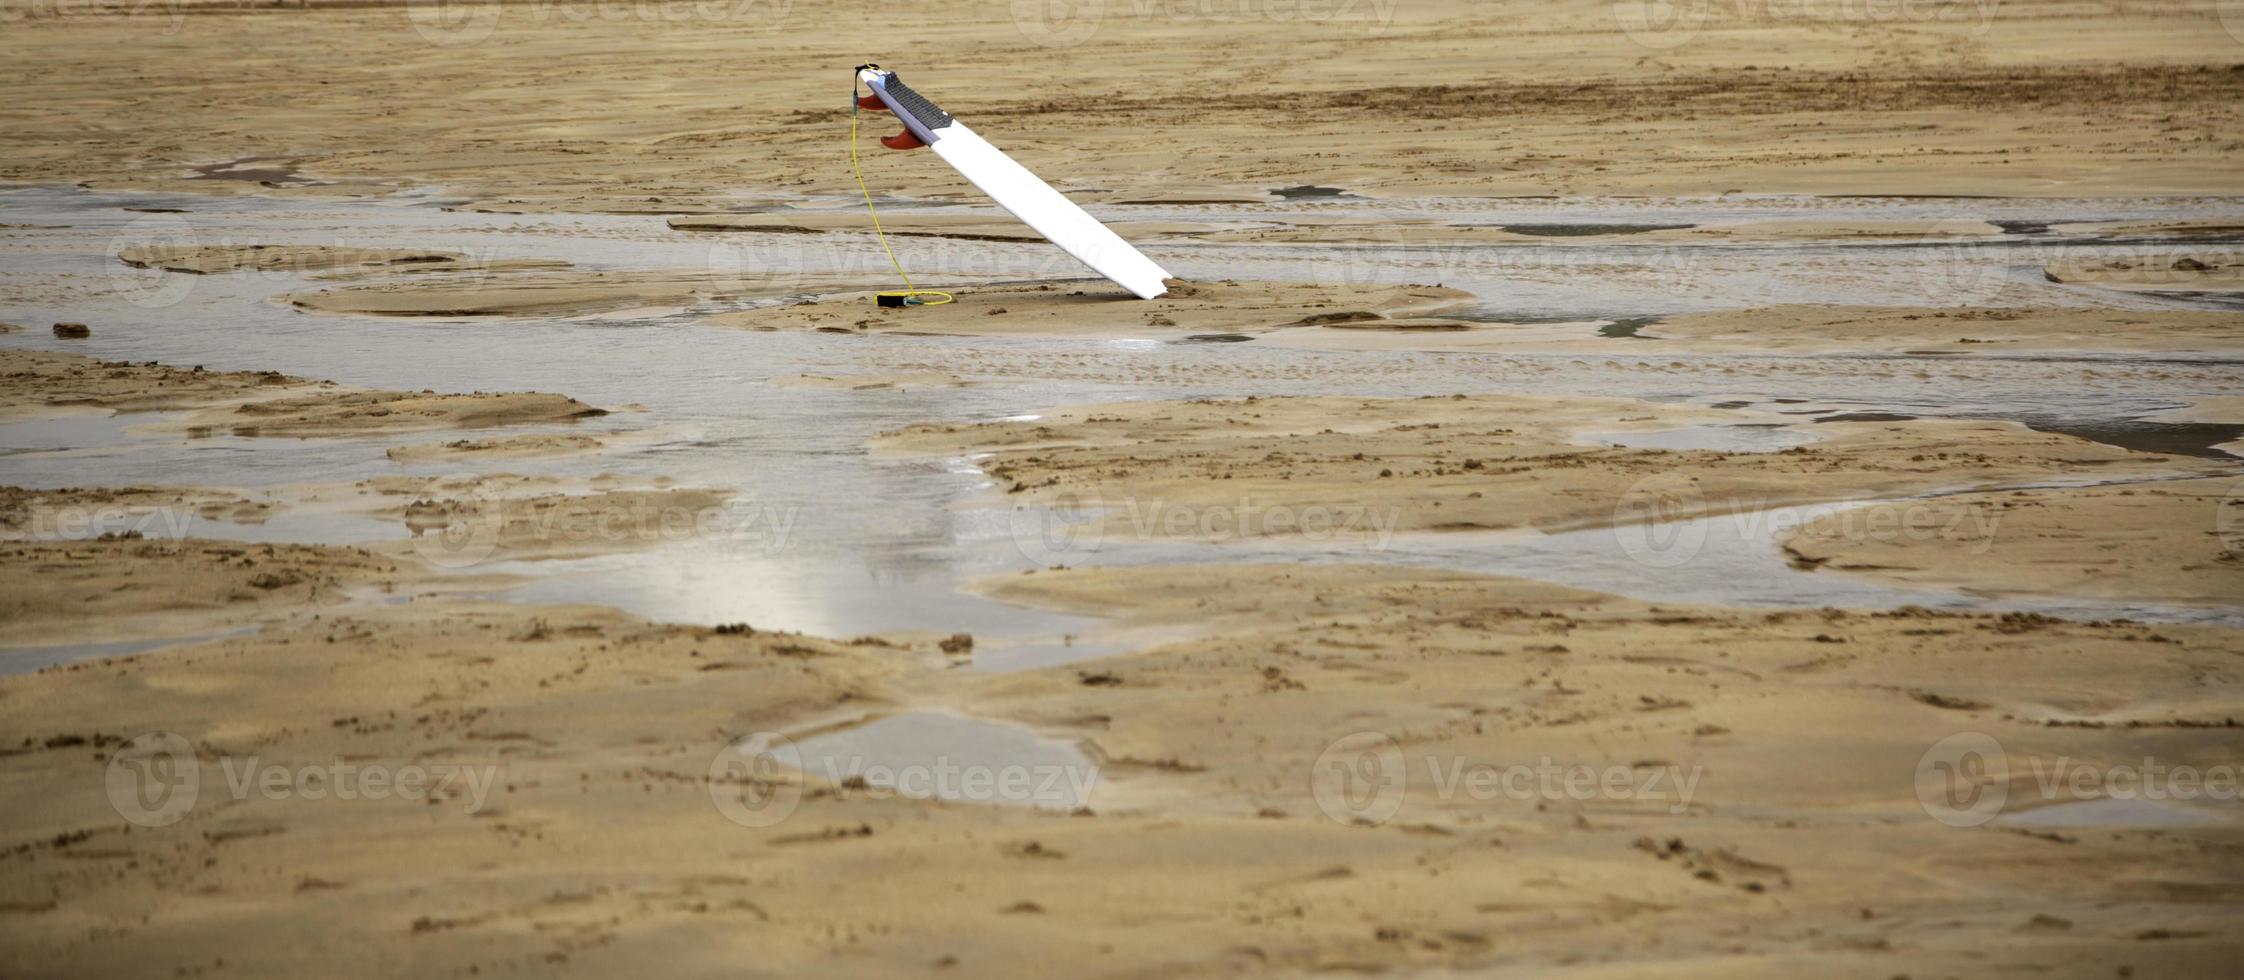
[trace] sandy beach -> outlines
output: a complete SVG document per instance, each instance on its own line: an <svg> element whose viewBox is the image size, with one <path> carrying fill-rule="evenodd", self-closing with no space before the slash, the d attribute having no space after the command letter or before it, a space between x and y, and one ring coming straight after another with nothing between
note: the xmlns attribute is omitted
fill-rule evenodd
<svg viewBox="0 0 2244 980"><path fill-rule="evenodd" d="M0 684L0 976L1543 977L2228 977L2244 946L2244 299L2244 20L2226 3L1653 4L1622 2L956 3L865 10L810 0L691 4L98 1L0 9ZM842 70L876 58L1163 267L1167 295L1142 301L1048 243L932 152L881 149L897 120L861 111L855 171ZM903 273L954 303L881 308Z"/></svg>
<svg viewBox="0 0 2244 980"><path fill-rule="evenodd" d="M254 14L190 1L126 24L100 15L22 18L7 81L20 94L0 179L245 194L376 195L421 182L459 187L478 208L720 212L743 191L751 202L856 192L846 170L833 165L846 140L846 68L867 59L856 35L897 38L886 62L903 69L937 51L952 113L1009 123L991 134L1033 170L1068 172L1071 186L1103 200L1269 200L1271 188L1318 184L1397 198L1463 193L1514 195L2237 193L2223 147L2237 126L2236 46L2210 1L2154 10L2087 8L2053 2L1927 5L1902 18L1818 6L1697 6L1671 19L1598 0L1525 5L1333 3L1284 8L1102 4L1097 11L996 9L960 2L865 15L846 38L811 30L832 13L823 3L762 3L660 12L496 5L451 13L344 2ZM92 93L130 93L102 105L110 136L90 147L73 139L80 100ZM214 91L201 60L215 43L269 53L229 65ZM967 193L964 182L934 164L909 168L926 193ZM120 38L147 40L131 63L108 57ZM253 130L226 122L245 104L261 112ZM891 188L907 168L880 160L874 172Z"/></svg>

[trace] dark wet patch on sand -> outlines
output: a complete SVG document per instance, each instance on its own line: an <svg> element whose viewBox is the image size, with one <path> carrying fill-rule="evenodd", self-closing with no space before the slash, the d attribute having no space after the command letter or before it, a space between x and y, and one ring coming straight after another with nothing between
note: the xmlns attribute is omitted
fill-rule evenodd
<svg viewBox="0 0 2244 980"><path fill-rule="evenodd" d="M2244 439L2244 424L2185 422L2158 422L2135 420L2103 421L2067 421L2020 419L2021 423L2036 431L2068 435L2136 451L2234 461L2239 457L2214 447Z"/></svg>
<svg viewBox="0 0 2244 980"><path fill-rule="evenodd" d="M1285 200L1354 198L1358 196L1349 193L1340 188L1314 185L1298 185L1293 187L1273 188L1269 192Z"/></svg>
<svg viewBox="0 0 2244 980"><path fill-rule="evenodd" d="M1693 224L1564 223L1523 223L1498 225L1501 230L1515 234L1543 237L1581 237L1636 234L1672 230L1685 230L1697 227Z"/></svg>
<svg viewBox="0 0 2244 980"><path fill-rule="evenodd" d="M1813 421L1818 423L1835 422L1893 422L1908 421L1918 418L1918 416L1898 413L1874 411L1861 411L1857 412L1847 412L1817 417Z"/></svg>
<svg viewBox="0 0 2244 980"><path fill-rule="evenodd" d="M1598 336L1611 339L1658 340L1660 338L1641 336L1641 330L1658 322L1660 318L1655 316L1619 318L1598 329Z"/></svg>

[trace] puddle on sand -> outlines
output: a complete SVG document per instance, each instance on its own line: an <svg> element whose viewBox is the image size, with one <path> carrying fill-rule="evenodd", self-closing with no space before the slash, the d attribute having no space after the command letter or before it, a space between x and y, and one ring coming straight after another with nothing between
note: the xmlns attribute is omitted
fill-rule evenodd
<svg viewBox="0 0 2244 980"><path fill-rule="evenodd" d="M1633 449L1690 450L1713 450L1744 453L1769 453L1818 441L1818 436L1786 427L1765 425L1713 425L1709 424L1658 430L1619 432L1581 432L1573 441L1579 445L1599 445Z"/></svg>
<svg viewBox="0 0 2244 980"><path fill-rule="evenodd" d="M1149 644L1081 640L1070 635L1053 640L1039 638L1022 641L1000 641L990 645L977 644L971 665L975 670L1002 673L1057 666L1126 653L1143 648Z"/></svg>
<svg viewBox="0 0 2244 980"><path fill-rule="evenodd" d="M126 440L128 425L147 421L119 415L89 413L4 423L0 423L0 455L60 450L108 445Z"/></svg>
<svg viewBox="0 0 2244 980"><path fill-rule="evenodd" d="M84 660L134 655L162 649L206 643L255 633L258 627L250 626L212 633L181 637L102 643L67 644L48 646L0 648L0 674L28 674L47 667Z"/></svg>
<svg viewBox="0 0 2244 980"><path fill-rule="evenodd" d="M1036 657L1074 658L1095 622L1039 617L955 592L960 583L1022 567L1001 515L995 533L973 531L951 507L984 484L978 474L869 462L861 446L870 435L911 423L1008 417L1067 404L1222 395L1608 394L1690 402L1745 398L1818 405L1842 378L1855 405L1977 417L2137 415L2240 390L2231 365L2117 365L2107 397L2085 406L2073 381L2079 359L1973 361L1967 369L1921 357L1901 374L1853 357L1675 356L1672 371L1635 356L1300 352L1262 343L1194 344L1066 338L848 337L701 329L683 317L651 324L661 341L585 318L525 318L463 331L458 325L311 316L267 301L306 282L291 274L184 277L192 292L161 310L135 303L146 282L118 274L112 246L139 218L118 208L192 208L199 231L233 241L456 249L488 260L559 259L602 270L706 267L707 238L673 231L651 216L465 214L441 211L429 195L363 203L106 194L33 187L0 191L0 216L13 225L68 225L0 240L0 320L95 322L96 334L73 349L106 358L275 371L391 390L555 390L603 407L645 406L613 420L620 427L682 426L696 437L616 447L592 457L507 462L507 470L580 474L605 471L736 490L767 513L801 517L777 543L750 533L690 550L505 566L550 582L508 597L613 604L659 619L803 630L833 637L899 629L973 632L996 670ZM1344 261L1357 281L1439 281L1502 300L1501 322L1609 323L1615 337L1638 315L1797 302L1923 303L1925 271L1951 269L1959 253L1945 241L1868 251L1828 242L1751 248L1568 241L1431 249L1380 247L1337 257L1331 248L1203 244L1149 248L1185 278L1316 279ZM256 488L421 471L383 458L387 446L433 438L171 440L153 436L0 456L0 483L37 486L163 484ZM1952 205L1894 201L1538 199L1413 201L1413 206L1478 225L1664 225L1821 217L1836 221L1951 216ZM1480 535L1434 539L1368 560L1546 575L1585 561L1582 585L1614 580L1653 600L1688 598L1666 586L1685 579L1611 555L1618 573L1554 540L1547 555ZM2100 202L1984 201L1985 214L2006 219L2144 219L2238 213L2244 204L2180 199ZM885 374L933 365L984 382L970 387L891 392L880 398L762 384L775 374ZM1776 604L1826 603L1834 590L1786 568L1764 541L1768 574L1743 586L1694 575L1687 591L1714 599L1740 592ZM960 270L995 276L1049 277L1053 251L1043 243L957 243ZM821 249L767 249L785 272L887 267L875 242L831 235ZM1274 206L1268 201L1108 207L1117 218L1267 221ZM2005 301L2077 305L2085 299L2036 277L2005 279ZM377 530L275 515L262 530L336 539ZM1394 204L1328 197L1292 206L1376 217ZM1192 545L1161 552L1168 562L1232 561L1237 550ZM0 336L0 348L50 347L47 338ZM1972 251L1971 263L2009 268L2018 258ZM282 164L233 161L229 175ZM2121 307L2173 301L2095 297Z"/></svg>
<svg viewBox="0 0 2244 980"><path fill-rule="evenodd" d="M187 179L250 182L271 186L302 186L322 183L295 172L296 159L282 156L251 156L228 161L191 167L194 175ZM252 164L279 162L279 166L257 167Z"/></svg>
<svg viewBox="0 0 2244 980"><path fill-rule="evenodd" d="M1024 566L1009 564L959 568L937 560L899 555L890 560L832 552L778 551L763 553L735 551L721 541L702 541L640 553L565 561L489 563L475 570L536 576L532 582L494 597L528 603L586 603L610 605L655 621L715 624L742 622L764 629L785 629L832 637L927 629L975 636L978 666L986 666L981 649L987 647L991 669L1014 669L1080 659L1065 637L1088 633L1101 622L1092 618L1029 610L958 591L960 580Z"/></svg>
<svg viewBox="0 0 2244 980"><path fill-rule="evenodd" d="M1349 193L1340 188L1314 185L1300 185L1296 186L1270 189L1271 193L1287 201L1300 200L1354 198L1358 196Z"/></svg>
<svg viewBox="0 0 2244 980"><path fill-rule="evenodd" d="M1660 338L1642 336L1640 332L1643 328L1656 324L1660 318L1651 316L1618 318L1598 329L1597 334L1600 338L1615 339L1656 340Z"/></svg>
<svg viewBox="0 0 2244 980"><path fill-rule="evenodd" d="M808 737L771 750L775 759L838 786L853 779L906 797L1071 810L1087 806L1099 780L1098 765L1073 743L1045 737L1025 727L942 712L924 711L888 716L866 724Z"/></svg>

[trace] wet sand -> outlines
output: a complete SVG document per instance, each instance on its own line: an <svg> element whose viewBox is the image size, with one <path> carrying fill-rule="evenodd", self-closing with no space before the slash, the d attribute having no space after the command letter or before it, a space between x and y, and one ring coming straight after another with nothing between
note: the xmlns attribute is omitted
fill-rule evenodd
<svg viewBox="0 0 2244 980"><path fill-rule="evenodd" d="M306 290L290 294L287 301L296 308L319 313L407 317L549 317L683 309L707 300L763 297L800 291L813 285L796 276L766 276L762 270L744 269L736 272L680 271L673 273L625 273L504 269L482 269L463 277L393 278L380 282Z"/></svg>
<svg viewBox="0 0 2244 980"><path fill-rule="evenodd" d="M1924 746L1965 723L2039 758L2112 752L2117 725L2173 763L2225 760L2236 688L2221 683L2235 631L1925 613L1756 612L1640 604L1576 590L1448 572L1217 565L1029 573L984 586L1007 600L1139 621L1193 620L1203 635L1068 669L993 676L944 669L894 641L656 625L594 608L491 605L440 597L303 614L246 636L9 680L0 767L19 802L6 896L11 950L59 975L98 974L152 963L288 973L301 954L255 937L312 926L351 938L338 975L386 975L396 963L481 975L529 963L546 973L607 975L660 960L670 972L722 972L746 957L781 973L898 975L956 966L998 975L1045 975L1085 956L1112 973L1475 968L1501 959L1575 964L1582 942L1626 941L1597 958L1606 971L1692 963L1749 971L1970 972L1995 963L2057 971L2214 973L2237 949L2226 931L2228 826L1959 830L1927 820L1908 776ZM948 705L1084 745L1100 783L1082 812L901 799L858 783L727 768L723 752L747 731L812 732L921 705ZM129 733L104 717L184 737L212 801L165 830L120 824L98 776ZM1403 778L1390 809L1317 792L1320 757L1349 732L1389 732ZM365 799L228 789L247 767L339 758L356 766L333 789L376 767L427 778ZM1456 764L1533 767L1554 758L1630 785L1628 800L1599 788L1491 801L1457 783ZM723 818L737 799L788 799L788 820L767 828ZM135 559L95 565L148 584L180 581ZM269 590L305 610L311 582ZM241 584L213 579L208 605ZM288 549L292 562L346 560Z"/></svg>
<svg viewBox="0 0 2244 980"><path fill-rule="evenodd" d="M1671 407L1636 401L1459 395L1389 400L1292 398L1127 403L1064 409L1037 418L970 425L922 425L884 435L875 446L886 452L970 457L996 480L990 493L1011 507L1040 506L1080 513L1114 539L1340 536L1381 542L1396 531L1528 528L1554 530L1673 520L1826 501L2077 477L2096 479L2231 472L2233 466L2123 449L2008 423L1919 420L1802 422L1782 415ZM1623 448L1628 442L1681 431L1705 434L1710 449ZM1756 452L1752 441L1775 428L1791 428L1800 444Z"/></svg>
<svg viewBox="0 0 2244 980"><path fill-rule="evenodd" d="M361 390L269 372L226 372L144 363L105 362L75 354L11 350L0 352L0 371L10 382L0 393L0 418L53 417L74 412L116 412L192 411L183 422L171 423L191 433L221 431L244 436L321 437L558 422L601 416L607 412L562 395L534 392L448 394Z"/></svg>
<svg viewBox="0 0 2244 980"><path fill-rule="evenodd" d="M1190 279L1162 302L1127 301L985 205L931 154L872 153L865 174L916 278L961 302L882 314L869 295L890 281L849 177L839 70L866 57L819 3L650 9L313 3L5 11L0 180L158 195L28 191L0 231L0 422L19 423L0 458L1 973L37 976L957 975L2228 976L2243 949L2244 816L2233 799L2144 800L2063 779L2143 765L2233 768L2241 704L2235 460L2209 445L2238 419L2235 201L2241 192L2238 48L2215 7L1689 5L1656 24L1628 4L966 5L846 12L851 37L907 38L890 67ZM1743 571L1694 551L1583 560L1567 582L1511 544L1687 534L1695 517L1772 521L1791 504L1831 505ZM1084 792L902 792L902 763L944 753L971 771L1033 767ZM100 514L217 521L100 539ZM1140 547L1079 559L1047 546L1086 530ZM742 525L798 509L804 529L764 547ZM649 425L620 432L585 420L644 404Z"/></svg>
<svg viewBox="0 0 2244 980"><path fill-rule="evenodd" d="M1810 524L1785 541L1785 549L1799 561L1821 569L1891 581L1956 587L1987 595L2055 595L2231 606L2244 594L2244 478L2230 476L2123 486L2024 490L1884 504ZM1890 528L1889 534L1864 534L1871 526Z"/></svg>
<svg viewBox="0 0 2244 980"><path fill-rule="evenodd" d="M930 97L1060 186L1109 201L1277 200L1274 189L1316 184L1371 195L2047 194L2237 193L2241 185L2223 149L2238 133L2236 47L2209 3L2172 11L2037 3L1944 7L1896 18L1759 6L1686 11L1672 21L1593 0L1554 5L1340 4L1281 11L1101 7L1098 15L955 3L871 15L854 29L924 45L887 60ZM412 185L448 186L472 208L669 214L735 210L743 201L851 196L843 68L865 60L857 45L819 32L831 12L820 4L770 4L650 17L492 8L443 17L398 6L314 5L282 10L199 3L128 22L100 15L24 19L4 78L26 107L4 137L0 179L272 196L381 195ZM866 171L879 192L970 195L966 183L932 159L874 149ZM228 65L222 99L208 99L206 53L217 44L270 53ZM755 99L723 86L676 88L669 79L730 77L754 65ZM120 39L153 36L134 61L112 58ZM258 106L255 138L238 135L237 111ZM92 105L108 125L89 143L82 125ZM474 106L473 138L462 138L461 104Z"/></svg>
<svg viewBox="0 0 2244 980"><path fill-rule="evenodd" d="M37 646L68 642L94 642L204 634L280 616L306 614L322 606L346 601L346 592L359 588L381 590L414 579L412 568L367 550L198 540L173 541L134 537L62 542L11 542L1 545L9 571L5 600L10 646Z"/></svg>
<svg viewBox="0 0 2244 980"><path fill-rule="evenodd" d="M524 435L485 439L467 439L436 443L423 443L393 447L386 451L387 458L403 462L422 462L442 460L551 457L596 452L608 444L590 435Z"/></svg>
<svg viewBox="0 0 2244 980"><path fill-rule="evenodd" d="M206 519L223 520L233 523L256 523L272 513L274 505L270 500L252 499L230 491L197 488L149 487L31 489L0 485L0 532L34 534L64 530L67 524L90 529L93 516L111 514L133 517L178 510Z"/></svg>
<svg viewBox="0 0 2244 980"><path fill-rule="evenodd" d="M1396 322L1462 308L1473 302L1471 293L1442 287L1246 281L1170 282L1168 294L1146 302L1103 280L990 286L958 291L950 303L901 308L877 307L872 291L721 315L704 321L710 325L758 330L815 330L829 332L892 332L969 336L1040 335L1171 336L1257 333L1314 322Z"/></svg>
<svg viewBox="0 0 2244 980"><path fill-rule="evenodd" d="M118 260L129 266L192 274L219 274L248 271L265 272L302 272L343 268L413 266L417 267L448 266L463 257L457 253L431 250L354 248L330 246L129 246L119 251Z"/></svg>
<svg viewBox="0 0 2244 980"><path fill-rule="evenodd" d="M2232 355L2244 348L2244 314L2203 311L2129 311L2086 309L2031 309L1814 307L1804 306L1686 315L1664 319L1636 333L1688 351L1761 351L1791 353L1876 352L1993 355L2017 352L2085 351L2186 352Z"/></svg>

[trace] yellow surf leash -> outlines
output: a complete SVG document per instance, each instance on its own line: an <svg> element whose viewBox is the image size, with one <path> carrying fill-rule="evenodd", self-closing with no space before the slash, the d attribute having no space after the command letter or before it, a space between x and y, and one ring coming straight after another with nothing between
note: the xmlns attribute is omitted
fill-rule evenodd
<svg viewBox="0 0 2244 980"><path fill-rule="evenodd" d="M900 297L905 305L940 305L954 302L952 295L946 292L934 290L921 290L914 287L885 238L871 194L863 176L858 150L859 114L857 75L854 69L851 103L850 156L853 172L871 216L877 238L905 286L904 290L879 292L877 297ZM926 300L920 297L939 297Z"/></svg>

